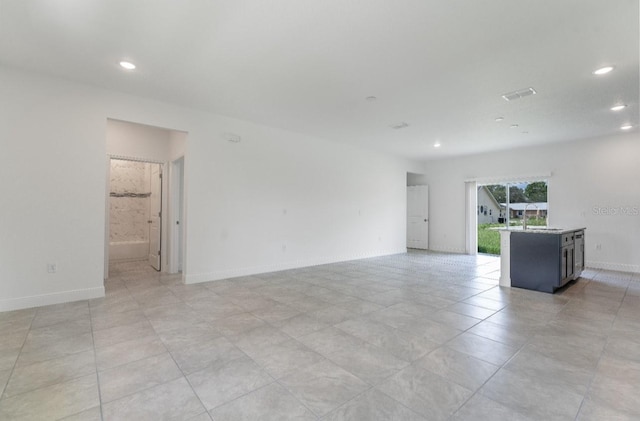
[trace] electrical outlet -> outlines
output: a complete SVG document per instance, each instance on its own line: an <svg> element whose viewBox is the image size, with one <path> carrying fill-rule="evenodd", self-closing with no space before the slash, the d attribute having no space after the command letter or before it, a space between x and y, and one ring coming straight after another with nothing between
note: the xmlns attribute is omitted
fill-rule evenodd
<svg viewBox="0 0 640 421"><path fill-rule="evenodd" d="M47 272L50 273L56 273L57 271L57 264L55 263L47 263Z"/></svg>
<svg viewBox="0 0 640 421"><path fill-rule="evenodd" d="M287 246L283 244L282 247L282 252L286 252Z"/></svg>
<svg viewBox="0 0 640 421"><path fill-rule="evenodd" d="M596 250L601 251L602 249L602 245L600 244L596 244L595 247Z"/></svg>

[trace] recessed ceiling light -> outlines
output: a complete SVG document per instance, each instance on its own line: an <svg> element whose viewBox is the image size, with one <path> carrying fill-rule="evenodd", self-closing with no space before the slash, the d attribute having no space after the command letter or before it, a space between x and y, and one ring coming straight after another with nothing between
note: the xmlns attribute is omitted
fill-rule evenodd
<svg viewBox="0 0 640 421"><path fill-rule="evenodd" d="M364 99L368 102L373 102L377 101L377 97L373 96L369 96Z"/></svg>
<svg viewBox="0 0 640 421"><path fill-rule="evenodd" d="M632 129L633 126L629 124L628 124L621 126L620 129L623 130L628 130Z"/></svg>
<svg viewBox="0 0 640 421"><path fill-rule="evenodd" d="M119 65L123 68L127 70L133 70L136 68L135 64L132 63L127 61L120 61Z"/></svg>
<svg viewBox="0 0 640 421"><path fill-rule="evenodd" d="M441 143L439 142L437 142L433 144L434 148L437 148L441 147Z"/></svg>
<svg viewBox="0 0 640 421"><path fill-rule="evenodd" d="M518 128L520 126L517 124L513 124L509 127L512 129Z"/></svg>
<svg viewBox="0 0 640 421"><path fill-rule="evenodd" d="M603 75L608 73L612 71L615 68L612 66L606 66L593 71L594 76L595 75Z"/></svg>
<svg viewBox="0 0 640 421"><path fill-rule="evenodd" d="M504 117L499 117L495 118L496 123L497 122L500 122L504 120Z"/></svg>
<svg viewBox="0 0 640 421"><path fill-rule="evenodd" d="M616 105L610 108L612 112L613 111L619 111L627 107L627 105L625 104L619 104L621 105Z"/></svg>

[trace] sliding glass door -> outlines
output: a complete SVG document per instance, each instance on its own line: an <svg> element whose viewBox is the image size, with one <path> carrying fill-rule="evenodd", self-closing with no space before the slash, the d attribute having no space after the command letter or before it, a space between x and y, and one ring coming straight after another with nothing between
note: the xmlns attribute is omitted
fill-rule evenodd
<svg viewBox="0 0 640 421"><path fill-rule="evenodd" d="M522 229L523 225L532 226L546 226L548 214L547 185L546 180L525 182L511 182L496 184L478 185L477 193L478 253L500 254L500 244L499 229L507 227L514 229Z"/></svg>

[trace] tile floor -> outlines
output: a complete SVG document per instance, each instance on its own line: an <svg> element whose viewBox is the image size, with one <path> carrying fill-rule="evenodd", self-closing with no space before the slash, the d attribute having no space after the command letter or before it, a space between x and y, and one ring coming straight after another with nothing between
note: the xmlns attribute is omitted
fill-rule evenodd
<svg viewBox="0 0 640 421"><path fill-rule="evenodd" d="M611 420L640 419L640 276L630 274L588 270L579 281L556 295L497 287L499 259L488 256L468 256L413 252L407 254L298 269L187 286L181 284L178 277L158 273L138 263L114 265L104 298L0 314L0 420L276 420Z"/></svg>

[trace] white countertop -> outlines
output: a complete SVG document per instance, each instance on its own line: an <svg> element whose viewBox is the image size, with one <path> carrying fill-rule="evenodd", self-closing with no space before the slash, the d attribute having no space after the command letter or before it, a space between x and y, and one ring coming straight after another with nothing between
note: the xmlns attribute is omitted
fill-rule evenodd
<svg viewBox="0 0 640 421"><path fill-rule="evenodd" d="M564 234L577 231L583 230L587 227L567 228L548 227L530 226L525 230L520 226L514 226L507 228L500 228L499 231L518 232L526 233L545 234Z"/></svg>

